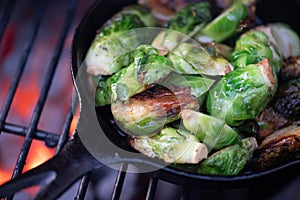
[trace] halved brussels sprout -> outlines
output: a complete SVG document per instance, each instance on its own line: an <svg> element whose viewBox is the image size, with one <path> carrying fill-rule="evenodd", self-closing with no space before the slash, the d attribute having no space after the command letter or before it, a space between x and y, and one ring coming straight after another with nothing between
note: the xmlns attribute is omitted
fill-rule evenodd
<svg viewBox="0 0 300 200"><path fill-rule="evenodd" d="M183 75L175 73L172 73L164 79L160 84L167 87L170 86L175 86L186 87L191 88L191 95L194 95L197 99L200 107L206 98L207 94L207 93L212 86L215 81L215 80L209 78L193 75Z"/></svg>
<svg viewBox="0 0 300 200"><path fill-rule="evenodd" d="M190 109L195 110L199 109L199 105L195 96L191 95L191 89L187 87L169 86L168 88L159 86L151 88L128 99L128 101L124 103L120 101L113 102L111 106L112 113L116 122L121 129L128 134L138 136L146 136L153 135L160 131L164 126L164 125L180 118L180 113L182 109Z"/></svg>
<svg viewBox="0 0 300 200"><path fill-rule="evenodd" d="M247 9L243 4L239 2L235 2L233 5L222 13L216 18L206 26L203 29L200 33L200 35L204 35L209 37L213 39L213 40L217 42L221 42L227 39L237 33L240 22L242 20L247 17Z"/></svg>
<svg viewBox="0 0 300 200"><path fill-rule="evenodd" d="M118 81L112 85L113 101L120 100L123 102L125 102L132 96L141 92L145 90L151 86L151 84L158 83L170 73L172 68L172 62L167 58L158 54L158 50L149 45L140 45L134 52L134 62L128 67L126 71Z"/></svg>
<svg viewBox="0 0 300 200"><path fill-rule="evenodd" d="M213 116L224 120L229 125L237 126L247 119L253 119L262 111L273 96L277 88L276 82L274 77L272 68L267 58L256 65L252 64L245 67L236 69L223 77L209 93L207 101L207 111Z"/></svg>
<svg viewBox="0 0 300 200"><path fill-rule="evenodd" d="M85 63L87 67L87 73L94 75L111 75L121 69L122 67L131 65L132 60L132 51L136 49L138 45L140 45L142 40L139 35L139 34L133 31L126 34L126 31L147 26L148 25L153 25L153 19L149 10L141 6L136 5L127 7L119 12L113 16L113 18L106 22L99 31L92 43L88 51L86 56Z"/></svg>
<svg viewBox="0 0 300 200"><path fill-rule="evenodd" d="M133 148L150 157L156 157L163 160L168 163L190 163L195 164L206 158L207 158L208 151L205 145L199 142L195 136L191 134L187 131L181 130L177 130L173 128L165 127L167 128L162 129L158 134L152 137L134 137L130 139L130 143Z"/></svg>
<svg viewBox="0 0 300 200"><path fill-rule="evenodd" d="M185 34L188 34L192 32L197 28L198 25L203 26L203 25L211 20L210 6L209 3L205 2L201 2L199 3L191 3L183 8L172 18L168 21L168 23L167 28L178 31Z"/></svg>
<svg viewBox="0 0 300 200"><path fill-rule="evenodd" d="M212 175L236 175L240 173L251 159L253 155L253 151L257 148L257 143L255 137L250 137L242 140L238 144L232 145L218 151L210 156L199 165L198 172L200 173Z"/></svg>
<svg viewBox="0 0 300 200"><path fill-rule="evenodd" d="M195 74L216 75L223 75L231 71L233 68L229 62L225 59L221 57L212 57L200 44L196 43L189 43L183 42L177 46L174 50L169 53L168 57L173 63L173 70L178 73L183 74Z"/></svg>
<svg viewBox="0 0 300 200"><path fill-rule="evenodd" d="M209 148L218 150L230 145L237 143L239 138L238 134L230 127L225 123L225 121L196 111L190 110L183 110L181 115L182 115L183 126L198 138L200 142L202 142L208 146Z"/></svg>

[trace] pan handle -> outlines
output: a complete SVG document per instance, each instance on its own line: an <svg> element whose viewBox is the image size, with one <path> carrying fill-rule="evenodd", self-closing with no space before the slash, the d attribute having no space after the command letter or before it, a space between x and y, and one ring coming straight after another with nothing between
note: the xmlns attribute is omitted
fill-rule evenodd
<svg viewBox="0 0 300 200"><path fill-rule="evenodd" d="M41 200L48 199L46 200L56 199L68 188L77 180L85 174L94 169L100 168L103 165L90 154L83 145L79 138L79 136L75 133L73 138L69 140L61 151L55 156L44 163L7 182L0 187L0 198L13 195L19 190L33 186L40 185L41 187L34 199L37 200Z"/></svg>

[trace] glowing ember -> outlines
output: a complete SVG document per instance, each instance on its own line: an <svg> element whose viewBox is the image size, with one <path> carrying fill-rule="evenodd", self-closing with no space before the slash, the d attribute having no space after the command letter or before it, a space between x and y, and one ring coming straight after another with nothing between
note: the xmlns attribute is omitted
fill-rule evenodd
<svg viewBox="0 0 300 200"><path fill-rule="evenodd" d="M44 162L52 157L53 157L55 150L50 148L46 147L44 143L40 141L35 141L35 139L32 143L27 159L26 164L24 167L24 172L37 166Z"/></svg>
<svg viewBox="0 0 300 200"><path fill-rule="evenodd" d="M9 180L10 180L12 172L10 172L6 170L4 170L0 168L0 185Z"/></svg>
<svg viewBox="0 0 300 200"><path fill-rule="evenodd" d="M79 106L78 106L75 112L70 126L69 135L71 136L74 132L76 128L79 118L79 111L80 113L79 108Z"/></svg>
<svg viewBox="0 0 300 200"><path fill-rule="evenodd" d="M12 111L16 114L23 118L27 118L31 115L40 93L38 86L38 81L37 76L29 76L31 77L30 84L20 84L16 92L14 100L12 106Z"/></svg>

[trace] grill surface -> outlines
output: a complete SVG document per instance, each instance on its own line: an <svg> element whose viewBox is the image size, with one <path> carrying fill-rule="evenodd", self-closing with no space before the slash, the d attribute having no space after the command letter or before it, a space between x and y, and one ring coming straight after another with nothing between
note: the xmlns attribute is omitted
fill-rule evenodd
<svg viewBox="0 0 300 200"><path fill-rule="evenodd" d="M14 178L21 174L26 163L33 141L43 141L45 146L52 148L56 147L55 154L59 152L69 137L70 128L73 117L73 111L72 106L76 105L76 101L72 101L72 92L68 92L69 95L58 96L57 100L65 102L65 111L59 113L61 117L57 120L50 115L51 111L51 107L47 106L55 90L61 90L61 86L59 80L64 78L60 73L64 71L68 83L63 82L69 91L72 90L71 76L69 70L70 50L72 37L76 26L83 15L94 1L62 0L55 5L50 1L45 0L37 1L28 1L8 0L0 2L0 42L1 46L0 51L0 73L7 73L9 77L9 88L5 89L3 83L0 87L4 98L1 99L0 126L0 140L6 135L15 135L24 138L16 156L11 177ZM135 181L130 181L132 174L128 174L124 171L128 166L123 164L118 172L103 168L99 170L91 172L84 176L76 183L77 191L71 190L73 198L77 200L82 199L97 199L95 192L87 187L92 183L105 182L103 174L108 173L112 174L114 184L111 182L112 193L107 195L112 199L125 199L130 197L130 199L157 199L166 198L189 199L197 199L200 194L202 199L229 199L233 198L246 199L253 197L257 197L257 194L247 188L241 188L233 190L223 190L219 187L214 190L202 190L199 188L190 188L169 184L161 180L146 174L136 175ZM50 47L44 47L50 56L38 68L44 68L39 82L39 86L40 90L35 103L26 123L19 123L15 115L11 114L15 105L13 102L19 87L23 84L22 80L28 75L28 71L37 69L31 67L34 59L40 59L37 48L44 39L52 34L56 34L55 40L50 43L54 44ZM273 195L274 199L279 199L283 196L290 199L296 199L296 188L299 187L300 177L283 187L279 193ZM23 20L29 22L21 29L27 31L21 41L15 41L13 47L9 48L10 44L9 39L12 33L16 38L14 31L10 31L11 27L15 27L22 24ZM54 130L49 126L45 131L41 123L46 121L49 125L57 123L61 125ZM0 165L6 161L1 154L10 154L10 152L1 152ZM53 20L54 25L47 27L50 20L54 15L56 16ZM16 55L15 60L8 62L10 55ZM70 199L70 196L63 195L61 199ZM135 195L128 195L130 187ZM7 67L8 63L13 63L15 66ZM26 12L26 16L18 14ZM5 199L12 199L15 197L11 196ZM8 145L3 140L1 144ZM48 27L59 27L54 29ZM0 150L5 151L5 147ZM137 181L139 186L135 185Z"/></svg>

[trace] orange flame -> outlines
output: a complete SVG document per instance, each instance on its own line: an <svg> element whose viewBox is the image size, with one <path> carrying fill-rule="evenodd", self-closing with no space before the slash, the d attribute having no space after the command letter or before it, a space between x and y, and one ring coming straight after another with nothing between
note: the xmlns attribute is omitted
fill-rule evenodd
<svg viewBox="0 0 300 200"><path fill-rule="evenodd" d="M46 147L44 143L40 141L35 141L35 139L32 143L29 154L27 158L26 164L24 167L24 172L29 170L41 164L49 159L53 157L55 151L54 150L47 147Z"/></svg>
<svg viewBox="0 0 300 200"><path fill-rule="evenodd" d="M33 76L31 76L32 79L29 84L20 84L16 92L13 102L12 107L12 111L21 117L25 119L32 115L31 114L33 110L40 92L38 86L38 81L37 77Z"/></svg>
<svg viewBox="0 0 300 200"><path fill-rule="evenodd" d="M13 172L10 172L7 170L0 169L0 185L6 182L11 179L12 173Z"/></svg>
<svg viewBox="0 0 300 200"><path fill-rule="evenodd" d="M70 126L69 135L71 136L75 130L79 119L79 115L80 111L79 106L77 106L75 113L74 113L72 121Z"/></svg>

